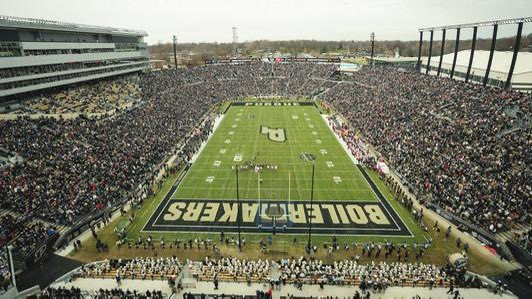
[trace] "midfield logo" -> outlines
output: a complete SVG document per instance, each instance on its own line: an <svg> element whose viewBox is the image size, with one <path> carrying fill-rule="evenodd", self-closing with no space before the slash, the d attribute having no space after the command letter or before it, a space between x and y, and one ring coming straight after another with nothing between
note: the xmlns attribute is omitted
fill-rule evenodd
<svg viewBox="0 0 532 299"><path fill-rule="evenodd" d="M281 128L277 128L273 129L266 126L261 126L261 128L260 133L263 134L267 135L268 139L275 142L285 142L286 140L286 136L285 129Z"/></svg>

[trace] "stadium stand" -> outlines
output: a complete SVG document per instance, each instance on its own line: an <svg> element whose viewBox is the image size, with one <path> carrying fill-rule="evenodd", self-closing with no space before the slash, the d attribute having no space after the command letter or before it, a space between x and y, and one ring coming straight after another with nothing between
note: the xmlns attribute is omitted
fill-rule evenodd
<svg viewBox="0 0 532 299"><path fill-rule="evenodd" d="M530 173L527 169L531 156L530 95L435 77L387 67L365 68L353 74L348 81L333 81L337 66L332 64L254 62L247 64L227 64L141 74L139 79L129 77L77 87L55 96L54 103L60 102L62 106L31 108L47 112L75 111L90 112L123 105L128 100L115 95L126 93L128 97L135 97L137 80L142 102L121 114L98 121L84 117L69 119L33 119L25 117L0 122L0 146L24 159L3 169L0 179L1 208L20 213L24 219L41 219L57 225L73 226L107 207L120 205L138 197L138 185L150 185L168 155L178 154L180 163L186 163L212 129L209 123L202 129L196 129L213 106L227 100L251 96L258 97L275 96L296 97L317 95L330 104L347 119L352 127L388 161L390 166L405 179L411 189L426 203L434 203L479 226L494 232L512 229L515 222L525 226L530 224L530 207L527 202L532 192ZM34 226L5 224L1 226L3 241L20 247L33 246L48 230L46 226L39 226L38 234L27 234ZM182 150L177 150L176 142L185 139L193 140ZM16 242L15 235L23 237Z"/></svg>
<svg viewBox="0 0 532 299"><path fill-rule="evenodd" d="M360 265L355 261L351 260L337 261L330 265L325 264L319 260L310 260L302 257L297 260L287 260L281 261L281 279L283 284L300 282L314 284L335 284L339 285L350 284L361 286L362 289L368 288L385 289L389 286L402 286L447 287L451 284L450 279L455 277L442 268L434 265L399 263L388 263L382 262L377 264L373 263L365 265Z"/></svg>
<svg viewBox="0 0 532 299"><path fill-rule="evenodd" d="M12 279L12 275L10 270L9 267L10 267L9 263L9 259L7 255L7 251L6 251L4 246L0 246L1 253L0 254L0 295L4 294L9 288L13 287Z"/></svg>
<svg viewBox="0 0 532 299"><path fill-rule="evenodd" d="M319 260L302 257L296 260L292 259L280 260L272 266L277 268L280 274L278 280L282 285L293 284L321 284L365 286L371 288L385 289L390 286L437 287L449 287L450 283L465 284L465 279L458 273L454 273L449 269L421 263L390 263L382 262L377 264L373 263L365 265L359 264L354 260L348 260L338 261L333 264L326 264ZM271 282L271 271L269 260L260 260L256 261L242 260L231 257L218 259L207 258L200 264L196 264L192 271L199 281L208 281L258 283ZM475 282L471 279L467 282L472 286L476 284L480 286L479 280Z"/></svg>
<svg viewBox="0 0 532 299"><path fill-rule="evenodd" d="M530 254L532 255L532 230L530 230L520 233L514 233L513 238L513 240Z"/></svg>
<svg viewBox="0 0 532 299"><path fill-rule="evenodd" d="M147 32L136 30L79 24L48 20L16 17L1 15L0 20L0 34L3 38L0 44L0 103L7 101L16 101L30 94L56 87L91 81L98 79L139 72L149 68L149 57L147 45L144 41ZM36 103L35 107L39 109L45 109L53 107L62 111L62 106L50 106L43 100L42 106ZM69 106L75 104L66 96L59 96L64 105Z"/></svg>
<svg viewBox="0 0 532 299"><path fill-rule="evenodd" d="M113 260L101 263L94 263L82 266L76 277L105 278L114 278L118 280L125 279L139 279L143 280L148 279L152 280L156 279L167 280L171 279L175 280L176 276L180 273L183 267L178 258L174 256L170 258L137 258L130 260Z"/></svg>
<svg viewBox="0 0 532 299"><path fill-rule="evenodd" d="M140 99L140 92L138 84L139 76L133 75L110 80L88 83L75 87L69 88L59 92L41 96L29 101L23 111L18 110L14 113L28 113L28 109L33 113L54 114L82 113L87 114L103 113L115 109L122 109L131 105Z"/></svg>
<svg viewBox="0 0 532 299"><path fill-rule="evenodd" d="M26 216L22 216L15 212L2 210L0 212L0 247L4 247L8 244L12 245L15 250L14 255L21 260L25 260L29 255L34 254L44 244L58 236L58 232L62 230L59 227L52 225L41 220L37 220Z"/></svg>
<svg viewBox="0 0 532 299"><path fill-rule="evenodd" d="M374 88L359 89L347 84L337 85L324 95L350 122L370 144L374 146L407 181L420 198L433 202L465 219L494 232L508 229L515 223L530 224L530 206L525 204L531 193L530 178L525 170L530 161L530 142L532 134L530 123L530 95L471 84L388 68L372 68L355 73L355 80Z"/></svg>
<svg viewBox="0 0 532 299"><path fill-rule="evenodd" d="M166 298L161 292L160 290L156 290L143 292L140 292L136 290L131 291L129 290L123 290L119 288L109 290L107 289L101 289L97 292L90 292L82 291L81 289L73 287L69 289L65 288L53 288L49 287L41 294L40 298L108 298L146 299L148 298L159 299Z"/></svg>
<svg viewBox="0 0 532 299"><path fill-rule="evenodd" d="M457 272L448 267L439 267L430 264L416 263L392 263L382 262L363 265L354 260L343 260L328 264L313 258L302 257L298 259L283 259L275 262L266 260L248 260L231 257L216 259L208 257L200 262L189 261L184 266L197 282L213 282L215 287L221 282L237 285L244 283L248 286L269 285L271 289L280 289L285 286L292 285L299 290L304 285L313 285L350 286L358 287L363 292L384 293L388 287L441 288L451 288L455 287L478 288L487 287L478 276L469 275L466 277L463 272ZM121 286L122 280L126 278L129 282L140 283L147 280L154 281L167 282L174 292L185 289L182 283L183 277L181 273L183 266L177 258L136 258L132 260L115 260L91 263L83 266L73 271L73 275L65 280L68 284L62 283L48 288L44 291L43 296L51 296L62 293L67 294L71 293L85 296L94 295L89 293L87 286L92 281L116 281L117 289L127 293ZM107 292L103 288L96 293ZM66 284L71 288L65 288Z"/></svg>
<svg viewBox="0 0 532 299"><path fill-rule="evenodd" d="M210 280L255 283L263 283L269 281L271 272L270 271L270 262L266 260L250 261L252 260L242 260L232 257L226 258L222 258L218 260L206 257L199 268L198 267L193 270L197 279L200 280Z"/></svg>

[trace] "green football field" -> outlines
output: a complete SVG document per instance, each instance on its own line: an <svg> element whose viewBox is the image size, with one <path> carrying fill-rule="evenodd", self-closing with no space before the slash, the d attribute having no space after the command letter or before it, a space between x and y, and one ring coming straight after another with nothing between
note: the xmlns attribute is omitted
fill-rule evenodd
<svg viewBox="0 0 532 299"><path fill-rule="evenodd" d="M167 233L186 234L218 234L221 230L231 234L239 231L250 234L264 234L276 231L288 236L307 234L310 225L319 236L341 235L345 236L390 237L424 239L408 212L397 202L391 199L390 193L376 177L374 173L360 166L339 141L316 106L314 102L280 103L238 102L230 104L227 110L217 119L214 133L192 161L191 166L182 173L159 201L141 214L142 218L149 217L148 221L141 224L135 222L130 230L154 234Z"/></svg>
<svg viewBox="0 0 532 299"><path fill-rule="evenodd" d="M312 177L312 164L315 162L314 200L353 200L376 201L377 199L364 178L355 166L353 161L342 147L318 111L314 106L231 106L216 131L198 157L172 197L191 199L236 199L236 180L235 165L240 165L239 178L239 193L241 199L266 200L310 200ZM263 127L285 130L281 140L271 140L268 135L260 133ZM253 165L261 165L263 169L257 172Z"/></svg>

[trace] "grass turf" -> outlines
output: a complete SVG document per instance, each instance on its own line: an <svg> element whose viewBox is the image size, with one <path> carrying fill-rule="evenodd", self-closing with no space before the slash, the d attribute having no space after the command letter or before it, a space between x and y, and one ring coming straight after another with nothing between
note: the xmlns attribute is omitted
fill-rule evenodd
<svg viewBox="0 0 532 299"><path fill-rule="evenodd" d="M314 106L233 106L228 111L216 132L193 165L172 198L229 199L236 199L236 179L234 165L250 162L275 165L278 169L261 171L262 184L258 184L258 175L252 169L240 170L239 189L241 199L288 200L289 178L290 173L290 199L295 200L306 200L310 199L311 183L311 163L301 159L300 154L305 153L313 154L316 158L314 200L355 200L373 201L377 200L362 175L354 166L350 158L331 132ZM270 128L284 128L286 140L279 142L269 140L266 134L261 134L260 129L264 126Z"/></svg>

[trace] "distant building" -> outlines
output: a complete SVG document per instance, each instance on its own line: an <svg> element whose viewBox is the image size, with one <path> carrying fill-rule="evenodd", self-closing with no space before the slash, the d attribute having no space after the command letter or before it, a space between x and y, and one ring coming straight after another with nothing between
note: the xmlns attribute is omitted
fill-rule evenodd
<svg viewBox="0 0 532 299"><path fill-rule="evenodd" d="M519 52L514 71L511 84L513 89L525 91L532 91L532 53L528 52ZM489 76L488 84L495 86L504 86L507 78L513 54L511 51L495 51L493 58ZM475 51L470 75L473 82L482 82L485 75L489 57L489 51L479 50ZM455 69L454 78L460 80L464 80L466 75L470 57L470 49L458 52ZM441 76L449 77L451 72L454 53L443 55ZM440 59L440 56L432 56L430 66L430 74L437 74L437 70ZM424 57L422 60L421 72L425 72L428 61L428 57Z"/></svg>
<svg viewBox="0 0 532 299"><path fill-rule="evenodd" d="M39 91L49 88L71 84L124 74L142 71L149 68L147 44L143 41L147 33L143 31L77 24L54 21L4 16L0 16L0 102L11 97L25 93Z"/></svg>
<svg viewBox="0 0 532 299"><path fill-rule="evenodd" d="M167 65L165 60L149 60L150 65L151 69L155 69L159 70L162 69L167 68Z"/></svg>
<svg viewBox="0 0 532 299"><path fill-rule="evenodd" d="M339 71L342 72L348 72L346 73L354 72L358 71L360 69L361 65L355 63L343 62L340 64Z"/></svg>
<svg viewBox="0 0 532 299"><path fill-rule="evenodd" d="M401 65L408 66L406 65L414 66L417 62L418 58L416 57L402 57L398 56L398 53L392 57L374 57L374 64L382 64L397 65ZM365 57L369 60L370 59L370 55Z"/></svg>

